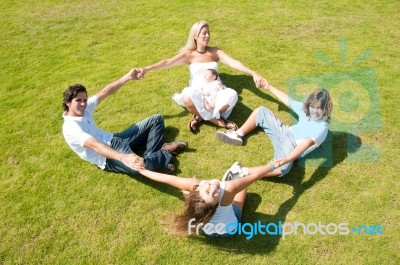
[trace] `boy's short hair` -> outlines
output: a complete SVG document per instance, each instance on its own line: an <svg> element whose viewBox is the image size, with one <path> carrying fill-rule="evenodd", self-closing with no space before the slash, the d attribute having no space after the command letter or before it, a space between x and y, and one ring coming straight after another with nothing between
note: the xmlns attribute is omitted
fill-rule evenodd
<svg viewBox="0 0 400 265"><path fill-rule="evenodd" d="M71 102L77 95L78 93L83 92L87 94L87 90L84 85L79 84L75 84L75 85L70 86L64 91L63 96L63 102L62 104L64 111L69 111L69 107L68 107L67 103Z"/></svg>

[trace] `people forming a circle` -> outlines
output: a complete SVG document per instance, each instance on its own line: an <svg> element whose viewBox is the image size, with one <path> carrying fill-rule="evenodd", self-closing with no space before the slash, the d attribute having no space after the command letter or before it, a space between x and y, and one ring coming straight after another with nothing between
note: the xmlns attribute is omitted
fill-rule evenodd
<svg viewBox="0 0 400 265"><path fill-rule="evenodd" d="M209 24L205 21L200 21L192 25L186 45L175 56L141 68L134 68L118 79L108 84L96 94L89 97L86 87L80 84L69 86L63 93L63 120L62 132L68 145L80 158L89 162L106 171L124 173L132 176L140 174L154 181L163 183L182 190L186 202L184 212L175 216L176 229L187 234L188 223L204 226L200 229L204 235L214 237L226 237L232 233L215 229L220 224L229 224L233 222L240 222L248 186L264 177L280 177L290 172L293 163L297 158L307 155L323 143L328 133L328 126L332 111L332 101L327 90L321 88L314 91L302 102L296 101L284 92L272 86L261 76L217 47L209 46L211 33ZM105 131L98 127L93 117L93 112L97 106L131 80L139 80L152 70L166 69L184 64L188 66L190 78L188 86L172 97L176 103L186 108L192 114L187 127L190 131L196 132L201 121L208 121L227 130L216 132L216 138L224 143L239 146L243 145L243 139L249 133L259 127L263 130L271 141L274 150L270 157L266 157L264 165L247 167L236 161L225 173L221 179L203 180L174 176L176 156L188 148L188 142L180 139L170 143L163 142L164 120L160 114L155 114L142 120L119 132L114 133ZM263 106L256 108L239 128L234 121L228 120L238 100L237 92L233 89L225 86L219 76L218 69L219 62L253 77L256 87L265 89L270 92L281 102L298 115L298 122L289 126L282 123L272 111ZM209 224L206 230L204 224Z"/></svg>

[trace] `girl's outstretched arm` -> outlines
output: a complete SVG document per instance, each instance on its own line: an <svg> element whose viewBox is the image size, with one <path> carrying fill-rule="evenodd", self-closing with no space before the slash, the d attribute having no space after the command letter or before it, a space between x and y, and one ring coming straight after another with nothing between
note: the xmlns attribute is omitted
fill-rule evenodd
<svg viewBox="0 0 400 265"><path fill-rule="evenodd" d="M284 92L274 87L269 84L268 83L264 78L261 82L261 87L269 91L277 97L279 101L280 101L288 107L290 108L289 103L289 96Z"/></svg>
<svg viewBox="0 0 400 265"><path fill-rule="evenodd" d="M236 194L245 189L250 185L256 181L264 177L268 173L273 171L281 165L283 160L281 159L272 161L265 166L261 166L248 168L249 172L247 176L234 180L226 182L225 191L224 195L221 201L221 204L226 205L232 203L234 198Z"/></svg>
<svg viewBox="0 0 400 265"><path fill-rule="evenodd" d="M281 164L282 165L293 161L296 159L304 152L310 147L314 145L316 143L310 138L306 138L298 145L296 147L285 159L282 159Z"/></svg>
<svg viewBox="0 0 400 265"><path fill-rule="evenodd" d="M164 183L182 190L187 191L193 191L193 186L198 185L200 181L196 179L192 178L184 178L166 174L164 174L152 171L145 169L141 170L139 170L139 173L144 176L148 178L157 182Z"/></svg>

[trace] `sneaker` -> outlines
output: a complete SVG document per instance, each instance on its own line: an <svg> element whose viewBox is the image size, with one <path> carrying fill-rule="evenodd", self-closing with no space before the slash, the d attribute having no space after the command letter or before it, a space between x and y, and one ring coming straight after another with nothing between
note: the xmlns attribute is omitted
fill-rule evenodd
<svg viewBox="0 0 400 265"><path fill-rule="evenodd" d="M173 141L175 142L168 143L164 143L161 149L162 150L164 150L170 153L175 156L179 153L185 151L188 147L188 142L186 141Z"/></svg>
<svg viewBox="0 0 400 265"><path fill-rule="evenodd" d="M235 162L225 173L222 179L222 181L229 181L240 178L245 177L245 173L243 171L243 167L239 162Z"/></svg>
<svg viewBox="0 0 400 265"><path fill-rule="evenodd" d="M242 137L239 136L236 132L232 130L229 130L225 132L217 131L216 134L217 139L225 143L238 146L242 145L243 143Z"/></svg>

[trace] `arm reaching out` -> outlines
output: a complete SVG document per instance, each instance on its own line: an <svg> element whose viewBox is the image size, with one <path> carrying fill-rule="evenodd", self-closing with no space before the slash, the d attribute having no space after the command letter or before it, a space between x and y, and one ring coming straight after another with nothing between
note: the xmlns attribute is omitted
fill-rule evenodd
<svg viewBox="0 0 400 265"><path fill-rule="evenodd" d="M107 158L120 161L128 167L134 169L132 170L138 171L144 168L144 159L141 157L135 154L129 154L121 153L113 149L107 145L99 141L92 137L90 137L84 142L84 146L93 150L103 156Z"/></svg>
<svg viewBox="0 0 400 265"><path fill-rule="evenodd" d="M101 91L96 94L99 103L106 98L117 91L125 84L129 81L132 80L138 80L140 76L138 75L140 74L139 69L132 69L126 74L117 80L114 81L105 86Z"/></svg>
<svg viewBox="0 0 400 265"><path fill-rule="evenodd" d="M184 64L188 64L190 63L187 57L187 56L186 52L180 52L180 53L170 58L162 60L152 65L146 66L139 70L139 77L142 78L148 72L152 70L156 70L167 69L176 66Z"/></svg>
<svg viewBox="0 0 400 265"><path fill-rule="evenodd" d="M219 49L217 52L218 56L222 63L226 64L230 67L247 74L252 75L253 79L257 88L261 86L262 77L256 72L252 70L243 64L239 61L235 59L234 59L228 55L223 51Z"/></svg>
<svg viewBox="0 0 400 265"><path fill-rule="evenodd" d="M280 101L288 107L290 108L289 103L289 96L284 92L272 86L264 79L261 82L261 87L269 91L277 97L279 101Z"/></svg>
<svg viewBox="0 0 400 265"><path fill-rule="evenodd" d="M193 188L194 186L199 184L200 182L199 180L192 178L185 178L179 177L172 175L164 174L144 169L143 169L138 172L142 175L157 182L164 183L179 189L186 191L194 191Z"/></svg>
<svg viewBox="0 0 400 265"><path fill-rule="evenodd" d="M226 189L223 197L220 204L227 205L232 203L236 194L245 189L250 185L256 181L262 178L267 174L274 171L277 168L283 164L283 159L277 159L279 160L274 160L264 166L255 167L249 168L249 174L242 178L226 182Z"/></svg>
<svg viewBox="0 0 400 265"><path fill-rule="evenodd" d="M282 161L281 165L294 161L296 159L304 152L310 147L314 145L316 143L310 138L306 138L297 146L296 147L286 158L282 159Z"/></svg>

